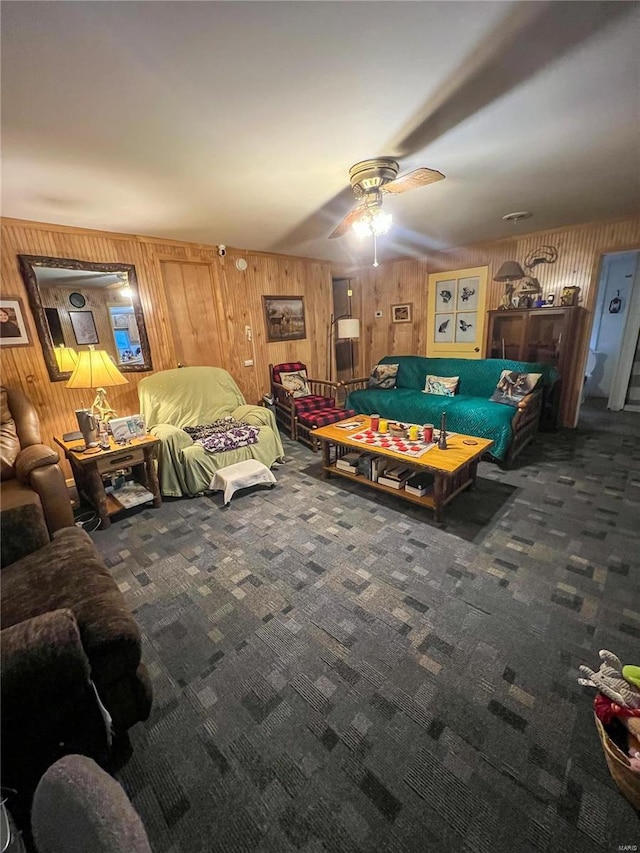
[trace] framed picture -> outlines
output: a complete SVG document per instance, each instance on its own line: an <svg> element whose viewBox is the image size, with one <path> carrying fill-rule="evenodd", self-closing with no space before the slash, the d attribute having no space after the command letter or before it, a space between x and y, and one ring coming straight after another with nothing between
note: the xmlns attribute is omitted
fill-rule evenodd
<svg viewBox="0 0 640 853"><path fill-rule="evenodd" d="M477 310L478 302L478 298L479 282L478 277L460 278L458 284L458 290L456 311L473 311Z"/></svg>
<svg viewBox="0 0 640 853"><path fill-rule="evenodd" d="M5 346L24 346L30 344L28 333L25 321L21 298L15 297L8 297L0 299L0 345Z"/></svg>
<svg viewBox="0 0 640 853"><path fill-rule="evenodd" d="M454 339L455 319L452 314L436 314L435 319L434 342L439 343L452 343Z"/></svg>
<svg viewBox="0 0 640 853"><path fill-rule="evenodd" d="M392 313L392 321L395 323L412 323L412 303L404 303L406 304L391 305Z"/></svg>
<svg viewBox="0 0 640 853"><path fill-rule="evenodd" d="M95 344L99 342L99 340L92 311L70 311L69 316L73 329L76 340L78 345Z"/></svg>
<svg viewBox="0 0 640 853"><path fill-rule="evenodd" d="M456 319L455 342L474 342L476 338L476 334L477 316L476 312L457 312Z"/></svg>
<svg viewBox="0 0 640 853"><path fill-rule="evenodd" d="M112 316L114 328L119 329L123 328L128 329L129 327L129 314L125 313L114 313Z"/></svg>
<svg viewBox="0 0 640 853"><path fill-rule="evenodd" d="M286 341L306 338L304 306L303 297L293 296L263 296L267 337L268 342Z"/></svg>
<svg viewBox="0 0 640 853"><path fill-rule="evenodd" d="M456 304L455 298L456 292L456 280L439 281L436 287L436 291L435 308L436 312L440 313L447 312L445 313L453 312Z"/></svg>

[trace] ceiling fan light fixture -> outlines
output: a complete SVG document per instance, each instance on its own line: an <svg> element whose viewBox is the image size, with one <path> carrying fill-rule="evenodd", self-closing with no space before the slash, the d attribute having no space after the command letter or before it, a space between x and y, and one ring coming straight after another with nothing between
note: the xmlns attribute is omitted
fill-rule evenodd
<svg viewBox="0 0 640 853"><path fill-rule="evenodd" d="M532 218L532 213L528 211L516 211L505 215L501 218L505 221L510 221L515 223L516 225L518 221Z"/></svg>
<svg viewBox="0 0 640 853"><path fill-rule="evenodd" d="M378 236L386 235L392 226L392 214L384 211L379 208L375 209L366 211L358 219L353 222L352 227L359 237Z"/></svg>

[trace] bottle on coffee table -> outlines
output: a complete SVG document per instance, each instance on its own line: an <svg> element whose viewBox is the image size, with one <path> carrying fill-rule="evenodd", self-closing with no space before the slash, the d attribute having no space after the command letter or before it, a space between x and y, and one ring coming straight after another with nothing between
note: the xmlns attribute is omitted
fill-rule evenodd
<svg viewBox="0 0 640 853"><path fill-rule="evenodd" d="M447 450L446 425L446 413L444 412L441 414L440 431L438 443L438 448L441 450Z"/></svg>

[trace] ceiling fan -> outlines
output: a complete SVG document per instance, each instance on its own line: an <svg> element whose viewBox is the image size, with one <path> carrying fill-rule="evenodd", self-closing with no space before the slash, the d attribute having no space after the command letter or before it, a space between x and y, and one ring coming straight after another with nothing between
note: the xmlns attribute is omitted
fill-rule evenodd
<svg viewBox="0 0 640 853"><path fill-rule="evenodd" d="M445 177L441 172L427 168L419 168L398 177L399 163L391 157L380 157L355 163L349 170L350 183L358 202L355 206L329 236L329 240L343 236L352 225L362 235L379 236L387 232L391 225L391 215L382 211L383 194L388 193L400 194L441 180Z"/></svg>

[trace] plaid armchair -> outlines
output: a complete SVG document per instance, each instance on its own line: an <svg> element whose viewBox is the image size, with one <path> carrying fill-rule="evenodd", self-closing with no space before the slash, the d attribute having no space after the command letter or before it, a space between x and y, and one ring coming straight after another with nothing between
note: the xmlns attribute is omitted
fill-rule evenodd
<svg viewBox="0 0 640 853"><path fill-rule="evenodd" d="M341 408L337 401L338 383L310 378L307 374L306 365L300 362L270 365L271 391L274 399L276 418L293 439L303 441L315 451L317 447L312 434L314 429L349 417L355 412Z"/></svg>

